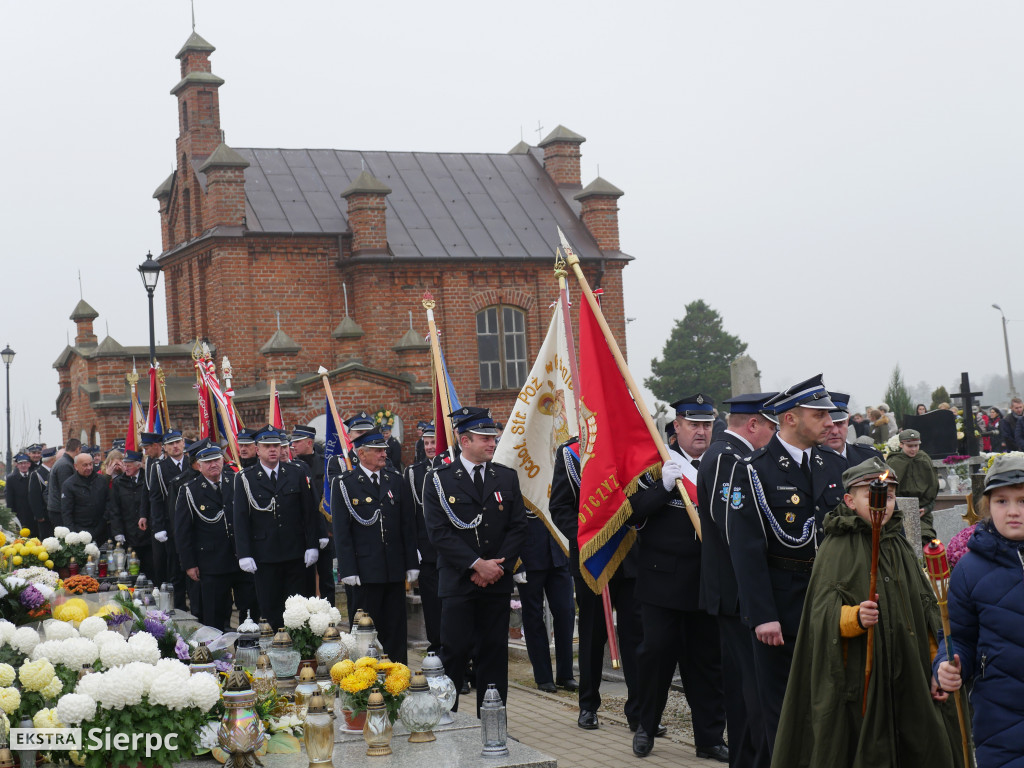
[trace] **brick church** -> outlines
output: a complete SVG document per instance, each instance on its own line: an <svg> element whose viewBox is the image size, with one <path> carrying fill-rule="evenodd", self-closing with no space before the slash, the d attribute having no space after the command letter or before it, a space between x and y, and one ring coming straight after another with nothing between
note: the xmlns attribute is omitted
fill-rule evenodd
<svg viewBox="0 0 1024 768"><path fill-rule="evenodd" d="M603 306L612 330L625 350L622 270L631 258L619 249L617 199L624 193L600 177L583 187L580 166L582 136L560 125L535 147L521 142L506 153L365 152L356 150L232 148L223 142L218 93L224 81L210 70L214 47L194 32L179 51L180 79L170 92L177 99L179 132L175 147L176 169L154 192L159 211L169 344L156 350L164 374L172 425L189 435L198 429L192 349L197 338L209 342L219 369L224 355L233 367L236 409L247 426L266 424L270 381L276 381L287 427L312 422L323 435L325 396L317 368L326 366L341 414L389 406L399 417L395 432L410 455L416 421L431 417L431 365L422 295L428 289L437 301L435 316L454 387L463 402L492 408L496 419L505 419L537 353L557 294L552 259L559 225L575 247L592 286L604 288ZM92 326L99 313L83 300L72 311L76 339L56 359L60 390L56 410L65 438L106 446L125 433L129 403L127 377L135 357L140 365L140 399L145 407L148 343L126 347L108 336L99 341Z"/></svg>

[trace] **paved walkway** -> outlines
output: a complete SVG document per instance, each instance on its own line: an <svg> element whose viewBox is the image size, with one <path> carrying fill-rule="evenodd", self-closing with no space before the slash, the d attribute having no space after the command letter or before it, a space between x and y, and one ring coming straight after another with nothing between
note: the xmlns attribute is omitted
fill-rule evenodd
<svg viewBox="0 0 1024 768"><path fill-rule="evenodd" d="M632 735L624 720L599 712L601 727L595 731L582 730L577 726L578 709L557 696L510 683L507 706L508 728L509 735L530 746L556 758L558 768L618 768L623 765L643 766L643 768L709 768L723 764L696 758L694 744L662 738L655 739L654 751L646 758L636 758L632 752Z"/></svg>

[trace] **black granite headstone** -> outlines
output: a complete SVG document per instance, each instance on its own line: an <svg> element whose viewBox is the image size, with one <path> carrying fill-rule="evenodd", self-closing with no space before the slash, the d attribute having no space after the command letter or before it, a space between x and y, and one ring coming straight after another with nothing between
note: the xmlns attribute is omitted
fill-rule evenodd
<svg viewBox="0 0 1024 768"><path fill-rule="evenodd" d="M921 448L933 459L939 460L951 455L957 454L958 446L956 427L956 416L949 410L936 410L920 415L912 415L905 418L904 428L917 430L921 435Z"/></svg>

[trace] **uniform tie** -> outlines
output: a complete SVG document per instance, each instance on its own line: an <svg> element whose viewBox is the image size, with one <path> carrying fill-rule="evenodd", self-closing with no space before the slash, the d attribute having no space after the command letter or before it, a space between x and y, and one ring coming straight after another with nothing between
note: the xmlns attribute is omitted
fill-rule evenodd
<svg viewBox="0 0 1024 768"><path fill-rule="evenodd" d="M700 460L698 459L692 459L691 462L690 462L694 469L699 469Z"/></svg>
<svg viewBox="0 0 1024 768"><path fill-rule="evenodd" d="M479 494L482 498L484 485L483 474L483 465L476 465L473 470L474 478L474 483Z"/></svg>
<svg viewBox="0 0 1024 768"><path fill-rule="evenodd" d="M271 475L271 482L276 485L277 479L277 474L276 470L272 470Z"/></svg>
<svg viewBox="0 0 1024 768"><path fill-rule="evenodd" d="M371 477L373 486L375 490L379 491L380 486L378 474L374 472Z"/></svg>
<svg viewBox="0 0 1024 768"><path fill-rule="evenodd" d="M809 464L808 455L806 452L802 452L801 469L809 484L812 480L811 475L811 470Z"/></svg>

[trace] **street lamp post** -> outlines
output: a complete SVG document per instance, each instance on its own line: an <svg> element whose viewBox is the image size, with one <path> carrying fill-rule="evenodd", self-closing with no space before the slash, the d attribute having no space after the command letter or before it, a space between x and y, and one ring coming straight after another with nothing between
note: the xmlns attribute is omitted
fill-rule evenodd
<svg viewBox="0 0 1024 768"><path fill-rule="evenodd" d="M160 276L161 266L148 251L146 259L138 268L139 272L148 295L149 313L150 368L155 367L155 334L154 311L154 293Z"/></svg>
<svg viewBox="0 0 1024 768"><path fill-rule="evenodd" d="M10 472L12 465L11 421L10 394L10 379L9 375L10 367L16 353L12 350L8 344L0 353L2 359L6 369L6 408L7 430L6 457L6 471Z"/></svg>
<svg viewBox="0 0 1024 768"><path fill-rule="evenodd" d="M998 304L992 304L992 307L998 310L1001 316L1007 369L1009 388L1009 395L1011 400L1018 396L1014 385L1008 340L1007 327L1007 320L1001 308Z"/></svg>

